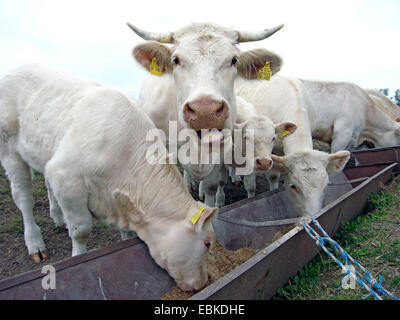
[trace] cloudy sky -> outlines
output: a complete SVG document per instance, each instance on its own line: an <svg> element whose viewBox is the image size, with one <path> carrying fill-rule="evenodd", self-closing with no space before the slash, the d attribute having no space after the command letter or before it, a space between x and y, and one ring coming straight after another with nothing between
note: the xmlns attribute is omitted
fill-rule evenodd
<svg viewBox="0 0 400 320"><path fill-rule="evenodd" d="M143 29L151 31L167 31L176 29L192 22L211 22L238 29L256 30L268 28L283 23L285 27L270 38L259 42L241 44L239 48L243 51L258 47L264 47L279 53L285 61L280 74L310 79L349 81L368 88L400 88L400 0L376 1L372 0L294 1L245 0L241 1L211 0L193 1L161 0L135 1L115 0L111 1L73 0L0 0L0 76L22 64L30 62L39 62L94 79L98 82L136 94L146 73L132 60L131 51L134 45L143 41L126 26L127 21Z"/></svg>

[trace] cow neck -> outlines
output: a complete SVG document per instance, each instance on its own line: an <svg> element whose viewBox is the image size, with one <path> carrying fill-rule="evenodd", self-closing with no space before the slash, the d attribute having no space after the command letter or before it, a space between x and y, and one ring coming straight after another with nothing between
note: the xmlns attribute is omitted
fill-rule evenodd
<svg viewBox="0 0 400 320"><path fill-rule="evenodd" d="M136 178L127 180L125 184L127 187L131 200L138 209L145 214L146 220L175 218L176 219L185 219L194 201L188 191L179 172L175 166L171 164L149 164L143 156L142 163L135 167L134 171L126 177L132 176Z"/></svg>
<svg viewBox="0 0 400 320"><path fill-rule="evenodd" d="M395 129L394 122L387 114L378 107L374 105L371 99L371 103L368 103L366 118L366 126L361 135L363 136L367 136L375 140L380 138L376 134L376 132L383 133Z"/></svg>

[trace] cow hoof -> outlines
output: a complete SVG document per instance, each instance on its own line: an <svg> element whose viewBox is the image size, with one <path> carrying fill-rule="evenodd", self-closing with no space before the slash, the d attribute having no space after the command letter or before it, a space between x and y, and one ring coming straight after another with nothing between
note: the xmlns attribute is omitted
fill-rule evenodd
<svg viewBox="0 0 400 320"><path fill-rule="evenodd" d="M34 253L36 254L32 254L31 256L34 262L37 263L41 262L40 256L39 253Z"/></svg>
<svg viewBox="0 0 400 320"><path fill-rule="evenodd" d="M45 251L40 252L39 250L39 252L32 254L31 253L32 260L36 263L40 263L42 261L47 259L48 257Z"/></svg>
<svg viewBox="0 0 400 320"><path fill-rule="evenodd" d="M45 251L41 251L43 252L40 252L42 260L47 260L48 258L48 257Z"/></svg>

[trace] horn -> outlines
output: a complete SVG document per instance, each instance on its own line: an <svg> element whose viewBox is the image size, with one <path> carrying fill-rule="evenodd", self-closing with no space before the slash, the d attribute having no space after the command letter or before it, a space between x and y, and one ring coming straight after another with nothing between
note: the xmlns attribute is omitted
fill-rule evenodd
<svg viewBox="0 0 400 320"><path fill-rule="evenodd" d="M238 42L245 42L256 41L265 39L269 37L281 29L284 25L283 24L279 25L279 26L261 31L256 32L246 31L237 31L238 35Z"/></svg>
<svg viewBox="0 0 400 320"><path fill-rule="evenodd" d="M148 32L138 28L134 26L128 22L127 24L137 35L146 40L152 40L157 41L163 43L172 43L173 41L173 32L163 33L158 33Z"/></svg>
<svg viewBox="0 0 400 320"><path fill-rule="evenodd" d="M280 164L284 164L285 162L285 157L279 156L272 154L271 155L271 159L275 162Z"/></svg>

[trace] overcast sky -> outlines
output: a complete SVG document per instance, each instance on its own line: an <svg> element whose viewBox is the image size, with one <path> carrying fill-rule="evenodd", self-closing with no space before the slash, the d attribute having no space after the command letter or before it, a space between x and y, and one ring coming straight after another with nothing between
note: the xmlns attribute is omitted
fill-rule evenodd
<svg viewBox="0 0 400 320"><path fill-rule="evenodd" d="M142 80L146 74L133 60L131 52L134 45L143 41L126 26L127 21L143 29L151 31L171 31L192 22L211 22L236 29L259 30L285 23L285 27L270 38L258 42L241 44L239 48L243 51L258 47L265 47L283 56L284 64L280 74L310 79L349 81L368 88L400 88L400 0L368 1L347 0L323 1L255 0L230 1L220 0L185 1L165 0L131 1L52 0L0 0L0 76L24 63L38 62L91 78L101 83L134 93L138 91Z"/></svg>

